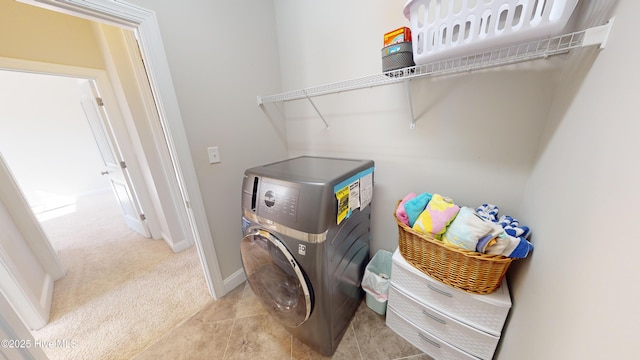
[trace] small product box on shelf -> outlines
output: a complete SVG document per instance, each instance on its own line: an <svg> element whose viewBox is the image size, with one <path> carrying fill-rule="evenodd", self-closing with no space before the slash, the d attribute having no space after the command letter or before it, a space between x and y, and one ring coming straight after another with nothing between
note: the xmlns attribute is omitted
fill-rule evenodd
<svg viewBox="0 0 640 360"><path fill-rule="evenodd" d="M384 42L383 47L394 44L404 42L411 42L411 32L410 28L406 27L402 27L384 34Z"/></svg>

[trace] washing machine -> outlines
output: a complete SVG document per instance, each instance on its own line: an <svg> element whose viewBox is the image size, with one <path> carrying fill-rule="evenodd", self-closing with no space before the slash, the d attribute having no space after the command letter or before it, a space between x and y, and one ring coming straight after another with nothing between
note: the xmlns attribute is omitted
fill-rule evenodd
<svg viewBox="0 0 640 360"><path fill-rule="evenodd" d="M297 338L321 354L329 356L334 353L363 297L360 284L369 257L371 203L373 191L374 162L370 160L343 159L303 156L245 170L242 192L242 226L244 236L240 245L240 252L248 283L267 311Z"/></svg>

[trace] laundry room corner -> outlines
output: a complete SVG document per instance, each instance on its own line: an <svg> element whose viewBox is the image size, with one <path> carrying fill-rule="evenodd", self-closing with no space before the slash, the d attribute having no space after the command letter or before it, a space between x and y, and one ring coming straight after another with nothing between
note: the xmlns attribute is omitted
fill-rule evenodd
<svg viewBox="0 0 640 360"><path fill-rule="evenodd" d="M634 134L636 110L629 107L638 91L637 83L629 80L637 73L628 56L636 53L636 41L631 40L636 2L622 1L579 1L566 32L590 36L610 31L606 41L555 56L487 69L422 78L407 85L401 82L379 87L354 86L355 91L341 91L285 102L290 154L371 158L376 162L376 185L372 216L372 253L379 249L393 250L399 237L392 216L394 206L406 193L425 191L444 193L460 204L499 203L501 213L512 214L533 226L531 239L534 249L529 258L514 265L511 273L513 308L496 356L501 359L522 358L567 358L579 353L588 358L614 350L621 357L629 357L630 339L601 334L581 313L614 307L618 315L630 309L636 296L628 286L616 282L616 269L635 271L629 252L619 257L597 245L595 224L606 218L613 224L622 224L634 211L624 204L622 218L610 212L587 212L594 207L583 194L598 188L598 194L615 193L617 199L636 199L637 193L629 183L638 173L620 161L636 162L637 154L621 150L634 148L628 134ZM368 80L368 75L381 72L382 33L409 24L389 7L402 8L406 2L356 2L345 5L337 1L293 5L284 0L276 2L280 39L293 40L281 52L283 84L284 90L328 86L350 79ZM612 280L624 297L619 307L602 295ZM629 323L603 315L594 320L596 324L626 328ZM580 315L557 307L559 300L580 303ZM545 339L545 349L530 349L533 339ZM312 17L338 13L327 24ZM300 53L306 59L305 66L295 65ZM345 38L359 40L357 45L336 40ZM603 259L606 267L594 266ZM597 255L612 254L605 260Z"/></svg>
<svg viewBox="0 0 640 360"><path fill-rule="evenodd" d="M409 192L423 189L448 194L460 203L479 204L489 201L499 203L505 212L517 214L526 180L529 175L542 128L540 119L546 119L552 100L556 70L553 66L536 67L525 65L410 81L410 89L414 119L408 106L407 92L403 83L336 93L312 98L313 105L304 99L284 103L290 156L309 155L373 159L376 163L376 196L372 212L372 254L381 249L392 251L397 245L397 231L391 217L396 202ZM280 48L283 88L293 89L379 73L383 69L379 50L382 46L382 35L385 31L408 25L400 10L403 4L379 0L371 2L357 2L346 5L335 0L318 4L292 4L287 1L276 1L280 42L288 45ZM330 24L319 20L327 13L336 14ZM357 39L357 43L335 41L342 37ZM301 55L306 59L304 67L296 63ZM415 129L409 126L415 119Z"/></svg>

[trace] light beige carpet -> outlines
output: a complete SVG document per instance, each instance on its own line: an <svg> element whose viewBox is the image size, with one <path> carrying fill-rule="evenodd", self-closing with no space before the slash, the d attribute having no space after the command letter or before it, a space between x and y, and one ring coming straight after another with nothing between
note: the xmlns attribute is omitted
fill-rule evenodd
<svg viewBox="0 0 640 360"><path fill-rule="evenodd" d="M127 228L120 214L112 192L79 199L74 213L42 222L43 228L58 250L61 260L67 271L66 276L55 283L53 300L49 325L32 333L37 341L54 346L43 348L50 359L129 359L151 345L178 324L200 310L210 299L199 258L194 247L177 254L173 253L164 241L144 238Z"/></svg>

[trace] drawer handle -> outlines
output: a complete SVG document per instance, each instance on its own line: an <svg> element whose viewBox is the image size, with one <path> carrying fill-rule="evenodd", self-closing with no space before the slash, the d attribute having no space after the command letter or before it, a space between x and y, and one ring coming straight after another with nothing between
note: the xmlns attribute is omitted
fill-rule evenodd
<svg viewBox="0 0 640 360"><path fill-rule="evenodd" d="M429 313L425 310L422 310L423 314L436 321L444 325L446 325L446 321L435 316Z"/></svg>
<svg viewBox="0 0 640 360"><path fill-rule="evenodd" d="M453 295L447 292L442 290L435 287L430 284L427 284L428 288L436 292L448 297L452 298L453 296Z"/></svg>
<svg viewBox="0 0 640 360"><path fill-rule="evenodd" d="M441 346L440 344L430 339L421 333L418 333L418 335L421 339L438 348L442 347Z"/></svg>

